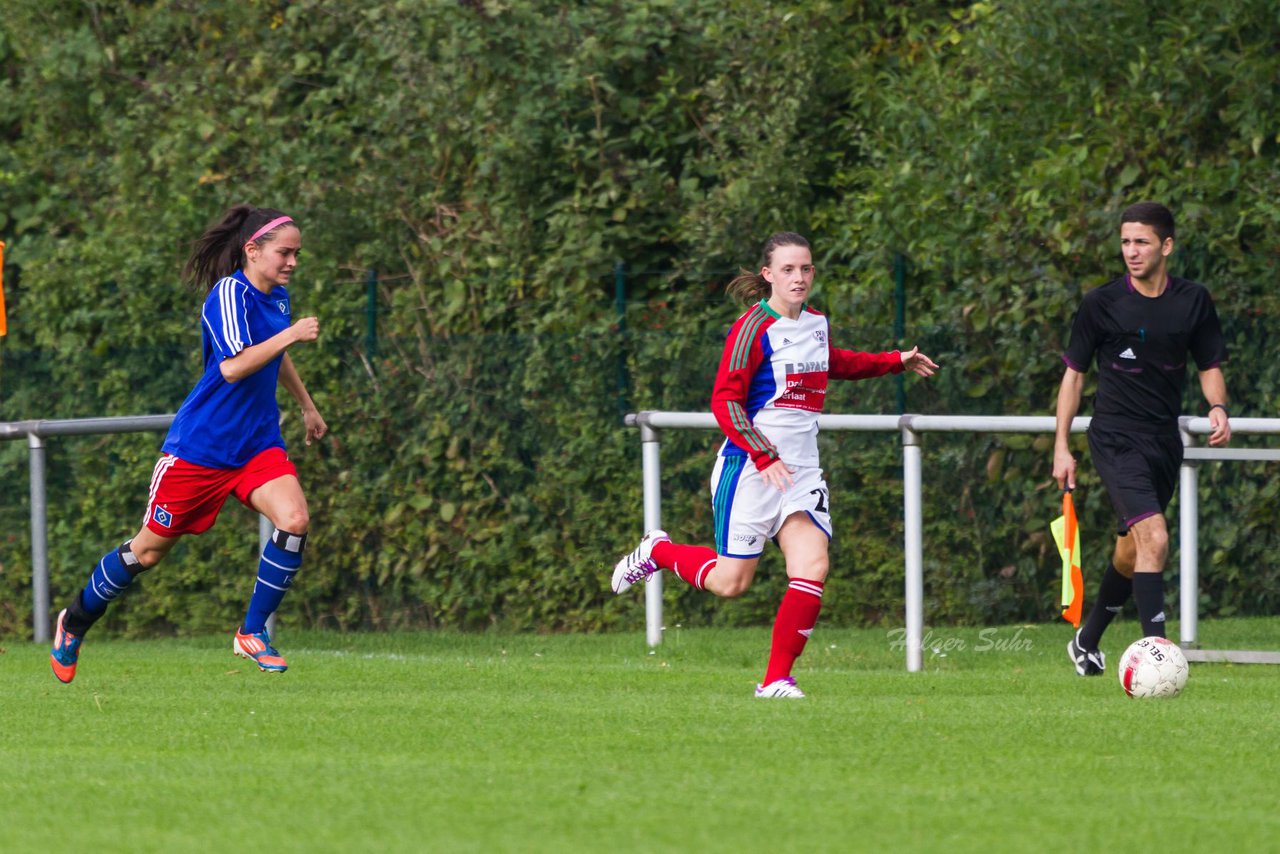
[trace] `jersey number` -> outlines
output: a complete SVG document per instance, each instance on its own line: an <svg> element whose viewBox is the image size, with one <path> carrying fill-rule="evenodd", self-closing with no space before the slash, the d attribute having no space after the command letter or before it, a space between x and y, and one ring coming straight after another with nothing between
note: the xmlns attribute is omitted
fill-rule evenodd
<svg viewBox="0 0 1280 854"><path fill-rule="evenodd" d="M828 490L819 488L811 491L812 494L817 496L815 511L821 513L828 513L827 503L829 499Z"/></svg>

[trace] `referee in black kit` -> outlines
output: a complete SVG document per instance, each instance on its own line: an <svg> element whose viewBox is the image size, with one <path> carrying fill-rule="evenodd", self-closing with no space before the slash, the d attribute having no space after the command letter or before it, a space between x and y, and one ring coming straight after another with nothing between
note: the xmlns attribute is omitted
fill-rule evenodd
<svg viewBox="0 0 1280 854"><path fill-rule="evenodd" d="M1227 358L1222 332L1211 295L1201 284L1168 275L1167 261L1174 248L1175 223L1171 211L1160 203L1142 202L1125 209L1120 220L1120 248L1128 273L1085 294L1074 319L1069 344L1062 358L1066 367L1057 398L1053 475L1061 488L1072 489L1076 486L1076 462L1069 448L1070 425L1079 408L1087 367L1096 360L1099 376L1088 440L1093 462L1119 519L1115 550L1088 618L1067 646L1078 675L1099 675L1106 669L1099 643L1104 631L1132 593L1137 606L1143 636L1165 636L1163 568L1168 554L1168 533L1164 512L1176 489L1183 452L1177 421L1186 381L1188 355L1194 359L1212 428L1209 445L1225 446L1231 438L1225 381L1219 365Z"/></svg>

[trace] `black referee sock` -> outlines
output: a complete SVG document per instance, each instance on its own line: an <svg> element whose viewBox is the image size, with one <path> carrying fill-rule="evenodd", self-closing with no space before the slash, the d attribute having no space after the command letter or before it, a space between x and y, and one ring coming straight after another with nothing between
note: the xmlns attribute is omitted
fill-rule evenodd
<svg viewBox="0 0 1280 854"><path fill-rule="evenodd" d="M1093 607L1079 634L1078 643L1084 650L1097 650L1103 633L1115 617L1119 614L1133 592L1133 581L1119 573L1113 563L1109 563L1100 584L1099 591Z"/></svg>
<svg viewBox="0 0 1280 854"><path fill-rule="evenodd" d="M1135 572L1132 585L1134 598L1141 622L1143 637L1157 636L1165 638L1164 581L1163 572Z"/></svg>

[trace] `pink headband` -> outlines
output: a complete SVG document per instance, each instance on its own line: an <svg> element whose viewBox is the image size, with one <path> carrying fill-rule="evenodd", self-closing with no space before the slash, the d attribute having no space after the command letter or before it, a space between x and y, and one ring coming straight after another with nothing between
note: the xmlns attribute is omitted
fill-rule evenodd
<svg viewBox="0 0 1280 854"><path fill-rule="evenodd" d="M257 230L247 242L256 242L260 237L283 224L293 222L292 218L286 215L272 220Z"/></svg>

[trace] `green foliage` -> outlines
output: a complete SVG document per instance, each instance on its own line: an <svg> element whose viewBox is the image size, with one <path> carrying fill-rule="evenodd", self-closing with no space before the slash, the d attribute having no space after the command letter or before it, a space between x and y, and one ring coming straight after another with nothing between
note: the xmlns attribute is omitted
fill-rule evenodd
<svg viewBox="0 0 1280 854"><path fill-rule="evenodd" d="M78 5L13 0L0 21L0 233L6 244L10 334L0 352L0 418L8 420L174 411L198 372L197 295L176 283L189 241L228 204L245 201L287 209L303 226L306 256L293 290L296 311L321 317L322 339L292 355L333 431L332 440L304 449L297 414L286 404L284 426L316 519L305 578L285 602L286 619L327 626L559 629L635 625L642 602L608 596L604 570L640 533L639 437L620 425L625 409L705 409L723 334L736 314L719 290L774 229L802 230L813 239L822 275L815 301L832 316L837 344L874 351L917 342L946 366L933 381L904 384L912 412L1051 413L1068 322L1082 292L1113 275L1117 211L1143 196L1168 201L1179 215L1179 269L1211 285L1233 349L1228 375L1236 415L1271 415L1280 397L1280 371L1265 349L1280 306L1270 282L1280 242L1277 18L1264 0L1166 4L1141 16L1119 0L777 5L760 0L563 4L538 0L394 2L346 6L316 1ZM1032 620L1054 615L1054 559L1045 528L1056 507L1043 437L930 437L926 442L926 608L939 621ZM901 492L898 453L891 437L823 437L838 524L826 621L895 622L901 606ZM157 436L51 442L51 557L55 600L73 592L102 552L134 532ZM1202 468L1203 610L1212 613L1274 612L1280 581L1267 521L1279 508L1270 464ZM232 507L212 533L186 542L114 610L110 626L127 633L193 632L234 622L249 590L256 523ZM716 435L664 434L664 518L679 538L705 542L711 529L706 487ZM0 508L8 535L0 561L0 635L30 625L24 448L0 445L12 499ZM751 596L729 604L668 584L672 619L693 622L767 622L780 590L781 563L770 557ZM1080 503L1091 572L1101 568L1111 514L1086 472ZM833 389L831 411L895 412L891 379ZM908 258L908 341L893 342L892 256ZM377 270L377 352L366 348L366 274ZM626 262L625 313L614 310L614 266Z"/></svg>
<svg viewBox="0 0 1280 854"><path fill-rule="evenodd" d="M1116 274L1114 233L1119 210L1142 197L1164 200L1179 213L1178 270L1211 285L1235 354L1227 370L1237 414L1272 415L1275 368L1262 327L1275 319L1277 304L1270 282L1276 250L1277 118L1274 96L1280 75L1274 9L1264 3L1170 4L1153 15L1136 15L1123 2L1086 2L980 4L908 26L902 44L889 54L874 51L862 58L864 90L839 130L851 147L873 134L872 157L844 175L839 199L821 215L856 252L842 270L855 291L883 278L883 268L867 268L865 246L896 247L911 257L911 319L948 368L932 388L943 412L1051 413L1069 321L1082 292ZM932 607L968 621L1052 612L1051 555L1043 520L1053 514L1046 442L1007 437L966 440L936 438L925 447L948 446L927 458L930 491L955 499L961 520L927 520L926 543L946 543L952 552L945 564L926 556ZM1264 530L1251 546L1234 536L1213 552L1214 568L1202 573L1206 607L1220 596L1236 599L1244 588L1223 576L1227 567L1248 567L1249 593L1260 612L1273 612L1277 601L1266 593L1280 572ZM1266 484L1272 466L1203 468L1201 512L1205 541L1238 525L1246 483ZM1086 469L1083 525L1092 567L1102 568L1112 519L1100 487ZM1185 411L1202 413L1204 405L1192 381Z"/></svg>

